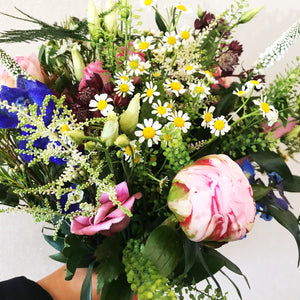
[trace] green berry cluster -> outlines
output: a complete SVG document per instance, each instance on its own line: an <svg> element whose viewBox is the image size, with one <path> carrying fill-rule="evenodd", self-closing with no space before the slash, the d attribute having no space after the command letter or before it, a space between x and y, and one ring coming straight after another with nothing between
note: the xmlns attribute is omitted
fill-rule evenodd
<svg viewBox="0 0 300 300"><path fill-rule="evenodd" d="M132 290L136 293L139 300L146 300L150 299L157 300L176 300L175 292L171 288L171 287L168 283L168 279L159 274L157 269L152 262L144 257L143 252L143 245L140 245L138 241L134 240L129 240L126 247L123 252L123 263L125 266L125 271L127 275L127 280L130 285Z"/></svg>

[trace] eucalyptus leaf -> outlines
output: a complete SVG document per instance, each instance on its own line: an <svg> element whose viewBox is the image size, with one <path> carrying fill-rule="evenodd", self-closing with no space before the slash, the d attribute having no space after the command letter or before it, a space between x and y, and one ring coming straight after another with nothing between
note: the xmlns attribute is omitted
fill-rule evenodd
<svg viewBox="0 0 300 300"><path fill-rule="evenodd" d="M48 244L49 244L58 251L61 252L63 250L64 246L64 238L60 237L57 237L55 241L54 238L54 237L49 235L43 234L44 238Z"/></svg>
<svg viewBox="0 0 300 300"><path fill-rule="evenodd" d="M293 175L292 177L287 179L283 181L284 190L288 192L300 192L300 176Z"/></svg>
<svg viewBox="0 0 300 300"><path fill-rule="evenodd" d="M54 260L62 263L66 263L67 262L67 258L61 253L57 253L55 254L49 256L49 257Z"/></svg>

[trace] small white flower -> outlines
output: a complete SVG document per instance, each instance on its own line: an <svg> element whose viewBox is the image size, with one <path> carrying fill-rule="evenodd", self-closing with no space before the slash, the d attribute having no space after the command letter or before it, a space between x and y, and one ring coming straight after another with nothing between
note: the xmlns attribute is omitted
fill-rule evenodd
<svg viewBox="0 0 300 300"><path fill-rule="evenodd" d="M197 71L197 67L196 66L192 64L189 64L184 67L184 71L185 71L187 75L191 75Z"/></svg>
<svg viewBox="0 0 300 300"><path fill-rule="evenodd" d="M128 61L126 63L126 70L130 76L136 76L140 75L141 71L140 70L140 64L142 61L139 55L135 54L128 56Z"/></svg>
<svg viewBox="0 0 300 300"><path fill-rule="evenodd" d="M157 103L153 103L152 106L153 109L152 114L155 114L159 116L160 117L167 117L171 111L171 108L169 107L169 103L167 103L167 102L162 105L161 101L159 100L157 100Z"/></svg>
<svg viewBox="0 0 300 300"><path fill-rule="evenodd" d="M139 143L143 143L146 139L148 147L152 147L153 143L158 144L160 140L159 135L161 135L161 130L160 130L162 126L158 121L154 121L154 123L152 118L148 119L144 119L144 124L137 124L137 127L141 129L142 130L139 130L135 131L135 135L140 138L138 139Z"/></svg>
<svg viewBox="0 0 300 300"><path fill-rule="evenodd" d="M136 155L140 153L139 149L138 151L136 145L136 140L134 140L129 142L129 145L122 149L124 151L125 161L130 161L135 158Z"/></svg>
<svg viewBox="0 0 300 300"><path fill-rule="evenodd" d="M254 87L256 90L260 90L264 88L264 83L261 82L263 81L259 78L258 80L251 80L249 81L245 84L247 89L252 90Z"/></svg>
<svg viewBox="0 0 300 300"><path fill-rule="evenodd" d="M145 74L149 74L148 69L150 69L151 65L149 61L144 62L142 61L141 61L138 68L139 69L139 73L140 75Z"/></svg>
<svg viewBox="0 0 300 300"><path fill-rule="evenodd" d="M214 105L209 108L207 107L203 114L203 120L201 124L201 126L205 128L210 127L210 126L214 119L213 118L213 113L215 109Z"/></svg>
<svg viewBox="0 0 300 300"><path fill-rule="evenodd" d="M191 125L191 123L186 121L190 120L189 119L189 116L181 110L177 111L179 112L176 111L171 115L168 116L168 120L175 125L175 127L179 128L185 133L187 132Z"/></svg>
<svg viewBox="0 0 300 300"><path fill-rule="evenodd" d="M219 136L221 133L222 137L227 132L230 130L230 126L229 126L227 121L224 116L220 116L213 120L213 121L210 125L210 132L211 134L215 134L215 136Z"/></svg>
<svg viewBox="0 0 300 300"><path fill-rule="evenodd" d="M250 90L248 89L247 88L244 84L242 87L242 89L236 88L236 89L233 93L233 94L238 96L239 97L247 97Z"/></svg>
<svg viewBox="0 0 300 300"><path fill-rule="evenodd" d="M128 93L129 95L133 94L134 89L134 85L133 85L131 80L129 81L123 80L125 79L121 79L116 82L116 88L115 86L114 90L118 96L122 96L125 97Z"/></svg>
<svg viewBox="0 0 300 300"><path fill-rule="evenodd" d="M180 11L186 14L187 13L191 13L192 11L193 10L189 7L185 5L180 2L176 4L175 7Z"/></svg>
<svg viewBox="0 0 300 300"><path fill-rule="evenodd" d="M269 127L274 126L272 125L278 121L278 111L274 108L276 107L270 106L271 110L272 110L272 114L267 115L267 118L269 122L268 121L268 126L271 126Z"/></svg>
<svg viewBox="0 0 300 300"><path fill-rule="evenodd" d="M267 104L267 98L265 95L264 97L262 96L260 100L255 99L253 102L254 104L260 107L260 111L263 113L263 117L271 118L274 114L276 110L274 107Z"/></svg>
<svg viewBox="0 0 300 300"><path fill-rule="evenodd" d="M180 37L175 33L175 31L170 32L172 33L166 32L163 38L164 45L167 50L169 51L173 51L173 50L178 48L181 43L180 41Z"/></svg>
<svg viewBox="0 0 300 300"><path fill-rule="evenodd" d="M154 96L159 96L160 94L161 93L157 91L157 85L154 85L153 82L149 81L151 82L146 82L146 89L144 90L144 94L141 95L141 97L143 101L144 102L148 101L151 104L154 98Z"/></svg>
<svg viewBox="0 0 300 300"><path fill-rule="evenodd" d="M198 83L194 83L190 84L189 88L193 97L197 97L198 96L200 100L202 100L206 98L210 93L210 88L203 83L204 82L199 81Z"/></svg>
<svg viewBox="0 0 300 300"><path fill-rule="evenodd" d="M127 71L125 70L121 72L117 72L114 76L115 81L118 82L122 79L125 81L133 81L130 78L130 77Z"/></svg>
<svg viewBox="0 0 300 300"><path fill-rule="evenodd" d="M91 111L95 111L99 110L103 116L107 116L109 112L113 110L114 108L114 106L108 103L112 102L114 101L110 98L106 98L109 96L106 94L99 94L101 95L96 94L94 98L96 99L92 99L89 104L90 110Z"/></svg>
<svg viewBox="0 0 300 300"><path fill-rule="evenodd" d="M168 79L167 78L164 84L166 91L170 91L176 95L178 97L179 95L184 93L185 91L184 86L177 80L173 80L171 81Z"/></svg>
<svg viewBox="0 0 300 300"><path fill-rule="evenodd" d="M212 73L210 71L206 70L207 71L202 72L205 76L207 80L210 84L218 84L218 82L214 77Z"/></svg>
<svg viewBox="0 0 300 300"><path fill-rule="evenodd" d="M192 28L190 27L183 27L180 31L180 36L182 40L182 44L186 45L193 41L194 39L192 35Z"/></svg>
<svg viewBox="0 0 300 300"><path fill-rule="evenodd" d="M137 40L134 41L134 48L140 51L145 52L148 50L153 50L155 46L156 45L152 44L153 40L153 36L147 36L146 38L143 36L141 36L141 38Z"/></svg>

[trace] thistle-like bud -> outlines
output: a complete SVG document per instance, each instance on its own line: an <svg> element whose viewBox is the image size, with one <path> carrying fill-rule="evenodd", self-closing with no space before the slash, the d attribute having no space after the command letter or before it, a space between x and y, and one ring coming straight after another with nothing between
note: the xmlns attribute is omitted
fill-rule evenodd
<svg viewBox="0 0 300 300"><path fill-rule="evenodd" d="M107 0L105 6L105 11L111 11L111 12L104 16L104 24L106 29L109 33L116 34L117 30L117 17L116 10L114 7L115 5L114 0Z"/></svg>
<svg viewBox="0 0 300 300"><path fill-rule="evenodd" d="M72 59L74 72L75 78L80 82L84 75L83 70L85 67L85 65L82 57L80 53L77 48L77 45L74 45L71 50Z"/></svg>
<svg viewBox="0 0 300 300"><path fill-rule="evenodd" d="M243 13L238 21L238 24L243 24L249 22L263 7L263 5L260 6Z"/></svg>
<svg viewBox="0 0 300 300"><path fill-rule="evenodd" d="M101 21L98 15L98 13L96 7L94 3L94 0L89 0L87 12L88 29L93 40L96 41L99 39L101 28Z"/></svg>
<svg viewBox="0 0 300 300"><path fill-rule="evenodd" d="M134 131L138 122L140 107L140 95L138 92L133 98L130 102L126 110L121 114L119 124L120 122L120 127L122 131L123 132L127 134L128 134Z"/></svg>
<svg viewBox="0 0 300 300"><path fill-rule="evenodd" d="M201 5L198 5L197 10L197 15L199 19L201 19L203 15L203 12L200 6Z"/></svg>
<svg viewBox="0 0 300 300"><path fill-rule="evenodd" d="M129 143L129 139L128 138L125 134L122 134L118 136L114 143L117 146L121 148L122 148L126 147Z"/></svg>
<svg viewBox="0 0 300 300"><path fill-rule="evenodd" d="M101 141L108 147L112 146L119 135L119 127L118 118L115 112L109 112L107 117L105 121L104 127L101 134Z"/></svg>

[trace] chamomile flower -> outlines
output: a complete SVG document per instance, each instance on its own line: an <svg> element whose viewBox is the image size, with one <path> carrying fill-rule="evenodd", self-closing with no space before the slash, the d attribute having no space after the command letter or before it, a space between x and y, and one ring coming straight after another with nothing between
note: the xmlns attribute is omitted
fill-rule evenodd
<svg viewBox="0 0 300 300"><path fill-rule="evenodd" d="M113 110L114 106L108 103L113 102L114 101L110 98L108 98L108 95L104 93L102 94L96 94L94 98L96 99L92 99L89 104L90 110L91 111L100 111L102 115L106 117L107 116L109 112Z"/></svg>
<svg viewBox="0 0 300 300"><path fill-rule="evenodd" d="M136 145L136 140L132 140L134 141L130 141L129 145L122 149L124 153L125 159L125 161L130 161L135 158L136 155L140 153L139 149L138 151Z"/></svg>
<svg viewBox="0 0 300 300"><path fill-rule="evenodd" d="M142 61L139 55L135 54L129 56L126 66L126 70L130 76L137 76L141 73L140 66L141 68L140 64Z"/></svg>
<svg viewBox="0 0 300 300"><path fill-rule="evenodd" d="M140 5L141 3L142 7L147 7L145 8L149 9L155 4L156 0L140 0Z"/></svg>
<svg viewBox="0 0 300 300"><path fill-rule="evenodd" d="M192 34L191 35L192 29L191 27L183 27L180 31L180 36L182 40L182 44L186 45L187 44L194 40Z"/></svg>
<svg viewBox="0 0 300 300"><path fill-rule="evenodd" d="M176 111L171 115L168 116L168 120L175 125L175 127L180 129L185 133L187 132L191 125L191 122L188 122L189 118L189 116L181 110L177 111L179 112Z"/></svg>
<svg viewBox="0 0 300 300"><path fill-rule="evenodd" d="M144 94L141 95L141 97L143 101L144 102L148 101L151 104L154 98L154 96L159 96L160 94L161 93L157 91L157 85L154 85L153 82L149 81L151 82L146 82L146 89L144 90Z"/></svg>
<svg viewBox="0 0 300 300"><path fill-rule="evenodd" d="M210 88L203 83L203 82L200 81L196 83L191 83L189 87L190 91L191 91L191 95L194 97L199 97L200 100L205 99L210 93Z"/></svg>
<svg viewBox="0 0 300 300"><path fill-rule="evenodd" d="M131 79L130 81L122 79L118 80L120 81L115 82L116 84L116 88L115 86L114 90L118 96L122 96L124 97L129 94L129 95L133 94L134 88L134 84L133 86Z"/></svg>
<svg viewBox="0 0 300 300"><path fill-rule="evenodd" d="M264 88L264 84L260 78L257 80L251 80L246 83L246 88L250 90L252 90L254 87L256 90L260 90Z"/></svg>
<svg viewBox="0 0 300 300"><path fill-rule="evenodd" d="M136 165L143 162L144 160L141 154L140 153L136 153L134 157L134 159L129 160L129 166L132 167L134 165Z"/></svg>
<svg viewBox="0 0 300 300"><path fill-rule="evenodd" d="M185 5L180 2L181 3L177 3L175 6L178 10L184 13L190 13L192 12L191 8Z"/></svg>
<svg viewBox="0 0 300 300"><path fill-rule="evenodd" d="M127 71L125 70L121 72L117 72L114 77L115 81L117 82L121 80L122 78L125 81L130 81L130 77Z"/></svg>
<svg viewBox="0 0 300 300"><path fill-rule="evenodd" d="M229 126L227 121L224 116L220 116L220 117L214 119L213 122L210 123L210 133L216 135L214 136L219 136L221 133L222 137L227 132L230 130L230 126Z"/></svg>
<svg viewBox="0 0 300 300"><path fill-rule="evenodd" d="M153 103L152 106L153 109L152 114L158 115L160 117L167 117L171 111L171 108L167 107L169 106L169 103L165 102L167 103L162 104L160 100L158 98L157 103Z"/></svg>
<svg viewBox="0 0 300 300"><path fill-rule="evenodd" d="M268 126L270 126L270 127L274 125L274 122L275 124L278 120L278 111L272 106L270 106L270 107L273 112L273 113L268 115L267 117L268 121Z"/></svg>
<svg viewBox="0 0 300 300"><path fill-rule="evenodd" d="M207 71L202 72L205 76L207 80L210 84L218 84L218 82L214 77L212 73L210 71L206 70Z"/></svg>
<svg viewBox="0 0 300 300"><path fill-rule="evenodd" d="M185 90L183 85L177 80L172 80L167 79L164 84L166 91L168 91L174 93L177 97L181 94L182 94L187 90Z"/></svg>
<svg viewBox="0 0 300 300"><path fill-rule="evenodd" d="M271 118L276 110L273 106L267 104L267 98L265 95L263 98L262 96L260 100L254 99L253 102L254 104L260 107L260 111L263 113L263 117Z"/></svg>
<svg viewBox="0 0 300 300"><path fill-rule="evenodd" d="M247 97L247 96L249 92L249 88L248 90L244 84L242 87L242 89L236 88L236 89L233 93L233 94L238 96L239 97Z"/></svg>
<svg viewBox="0 0 300 300"><path fill-rule="evenodd" d="M201 126L205 128L210 127L210 126L214 119L213 118L213 113L215 109L214 105L209 108L207 107L203 114L203 120L201 124Z"/></svg>
<svg viewBox="0 0 300 300"><path fill-rule="evenodd" d="M149 74L148 68L149 70L151 66L151 65L149 61L144 62L142 61L141 61L138 68L139 72L140 75L145 74Z"/></svg>
<svg viewBox="0 0 300 300"><path fill-rule="evenodd" d="M139 143L143 143L146 139L148 147L152 147L153 143L158 144L160 140L159 135L161 135L161 130L160 130L162 126L158 121L154 121L154 123L152 118L148 119L145 119L143 124L138 123L136 126L142 130L139 130L135 131L135 135L140 139L138 139Z"/></svg>
<svg viewBox="0 0 300 300"><path fill-rule="evenodd" d="M173 32L165 32L165 34L163 38L163 42L165 47L168 51L173 51L173 50L178 48L181 43L180 40L180 36L179 36L174 32L176 31L171 31Z"/></svg>
<svg viewBox="0 0 300 300"><path fill-rule="evenodd" d="M196 72L197 68L196 66L192 64L189 64L184 67L184 71L185 71L187 75L191 75Z"/></svg>
<svg viewBox="0 0 300 300"><path fill-rule="evenodd" d="M153 40L153 36L147 36L146 38L143 36L141 36L141 38L137 40L134 41L134 48L140 51L145 52L148 50L153 50L155 46L156 45L152 44Z"/></svg>

